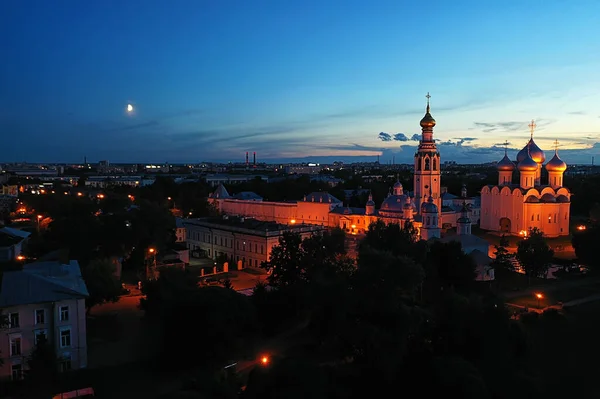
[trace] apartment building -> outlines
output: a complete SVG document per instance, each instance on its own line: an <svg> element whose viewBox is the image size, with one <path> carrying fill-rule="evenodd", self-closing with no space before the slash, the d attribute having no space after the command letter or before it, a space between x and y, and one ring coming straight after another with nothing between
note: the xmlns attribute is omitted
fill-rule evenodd
<svg viewBox="0 0 600 399"><path fill-rule="evenodd" d="M230 264L235 264L238 270L248 267L259 267L262 261L268 261L273 246L278 245L280 237L286 232L298 232L303 238L324 230L325 226L317 225L291 224L287 225L248 218L227 216L211 218L191 219L185 220L187 244L192 256L204 256L214 259L221 254L225 254Z"/></svg>
<svg viewBox="0 0 600 399"><path fill-rule="evenodd" d="M28 360L40 337L44 337L55 349L59 363L57 367L62 371L87 367L86 317L85 298L89 295L77 261L71 260L68 265L57 261L39 262L26 265L22 270L3 273L0 289L0 311L7 319L8 325L0 328L0 356L3 361L0 367L0 379L21 379L27 369Z"/></svg>

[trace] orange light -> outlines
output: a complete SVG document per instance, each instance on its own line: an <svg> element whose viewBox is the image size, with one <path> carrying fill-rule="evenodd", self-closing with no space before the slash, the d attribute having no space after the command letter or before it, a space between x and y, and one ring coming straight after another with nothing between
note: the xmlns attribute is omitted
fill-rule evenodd
<svg viewBox="0 0 600 399"><path fill-rule="evenodd" d="M21 261L25 259L26 258L22 255L19 255L15 258L20 261Z"/></svg>
<svg viewBox="0 0 600 399"><path fill-rule="evenodd" d="M535 294L538 299L542 299L543 297L544 296L540 293L537 293Z"/></svg>
<svg viewBox="0 0 600 399"><path fill-rule="evenodd" d="M156 250L153 248L149 248L148 251L150 253L154 253Z"/></svg>
<svg viewBox="0 0 600 399"><path fill-rule="evenodd" d="M37 217L38 219L42 219L44 217L42 215L38 215Z"/></svg>
<svg viewBox="0 0 600 399"><path fill-rule="evenodd" d="M78 196L80 197L84 195L83 194L82 192L78 192L77 195Z"/></svg>
<svg viewBox="0 0 600 399"><path fill-rule="evenodd" d="M356 225L352 224L351 227L353 229L357 228L356 227Z"/></svg>
<svg viewBox="0 0 600 399"><path fill-rule="evenodd" d="M290 222L291 224L295 224L296 222L296 220L295 219L291 219Z"/></svg>
<svg viewBox="0 0 600 399"><path fill-rule="evenodd" d="M167 197L167 200L170 201L173 199L171 197Z"/></svg>
<svg viewBox="0 0 600 399"><path fill-rule="evenodd" d="M103 194L98 194L97 197L101 199L102 199L106 196Z"/></svg>
<svg viewBox="0 0 600 399"><path fill-rule="evenodd" d="M584 225L580 225L576 228L581 231L586 230L586 226Z"/></svg>
<svg viewBox="0 0 600 399"><path fill-rule="evenodd" d="M44 191L43 189L39 191L43 194L45 194L45 190Z"/></svg>
<svg viewBox="0 0 600 399"><path fill-rule="evenodd" d="M267 365L269 362L269 358L267 356L263 356L261 359L261 363L264 365Z"/></svg>
<svg viewBox="0 0 600 399"><path fill-rule="evenodd" d="M64 195L68 195L68 191L67 193L65 190Z"/></svg>

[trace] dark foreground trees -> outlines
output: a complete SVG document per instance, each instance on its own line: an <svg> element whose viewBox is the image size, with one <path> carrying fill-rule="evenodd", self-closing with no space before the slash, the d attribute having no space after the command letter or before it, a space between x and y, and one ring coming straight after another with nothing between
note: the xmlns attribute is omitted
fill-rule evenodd
<svg viewBox="0 0 600 399"><path fill-rule="evenodd" d="M298 397L323 397L356 398L387 396L413 392L425 397L449 395L464 398L516 398L535 397L535 386L525 377L526 336L518 323L510 319L502 303L483 291L475 282L475 262L464 254L459 244L436 242L429 243L417 242L410 226L403 229L396 225L373 224L359 248L359 256L353 268L338 266L341 259L334 256L325 257L333 270L348 270L328 280L316 279L308 258L301 262L304 244L298 237L288 236L283 239L277 253L278 274L274 278L275 288L269 293L262 287L257 288L254 300L259 299L265 303L259 307L259 317L269 309L270 298L294 298L295 307L301 307L309 319L309 328L294 348L288 350L288 357L256 370L251 376L244 396L250 398ZM314 264L328 263L315 256ZM293 241L299 245L300 249L289 245Z"/></svg>

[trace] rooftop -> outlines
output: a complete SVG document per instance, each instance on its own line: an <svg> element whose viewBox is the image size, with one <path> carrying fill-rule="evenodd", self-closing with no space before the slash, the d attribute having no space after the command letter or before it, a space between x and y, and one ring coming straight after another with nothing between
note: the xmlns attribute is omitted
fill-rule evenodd
<svg viewBox="0 0 600 399"><path fill-rule="evenodd" d="M67 264L62 264L57 261L38 262L25 265L22 270L9 272L5 271L0 288L0 307L4 307L40 303L53 302L70 299L84 298L90 295L82 277L79 265L76 260L72 260Z"/></svg>
<svg viewBox="0 0 600 399"><path fill-rule="evenodd" d="M286 225L270 221L260 221L252 218L248 218L231 216L225 216L223 217L211 217L195 219L189 219L185 220L185 225L198 225L203 226L212 225L227 229L240 229L263 233L271 232L294 231L318 231L323 229L323 227L315 225L295 224Z"/></svg>

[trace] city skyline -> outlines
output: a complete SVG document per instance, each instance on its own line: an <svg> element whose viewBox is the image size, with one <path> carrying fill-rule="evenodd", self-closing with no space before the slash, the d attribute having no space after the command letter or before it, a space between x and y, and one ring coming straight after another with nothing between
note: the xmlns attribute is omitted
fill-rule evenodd
<svg viewBox="0 0 600 399"><path fill-rule="evenodd" d="M107 159L113 162L154 162L243 161L245 151L256 152L259 162L306 161L374 161L379 154L381 162L411 163L420 130L418 123L425 110L425 93L431 92L432 113L438 122L434 132L444 162L479 163L497 161L504 155L503 141L509 140L509 156L513 159L530 137L528 125L533 118L537 125L534 138L550 159L557 139L561 157L568 163L588 163L600 153L600 67L600 58L594 38L597 31L594 19L600 8L594 1L548 2L488 4L466 1L451 3L430 0L427 7L403 6L391 1L377 1L369 4L335 0L324 5L316 0L286 5L274 1L217 3L181 1L169 6L163 2L98 3L62 2L58 5L40 1L14 2L0 6L7 20L0 30L13 44L6 51L8 62L0 65L0 130L10 135L1 161L66 162Z"/></svg>

